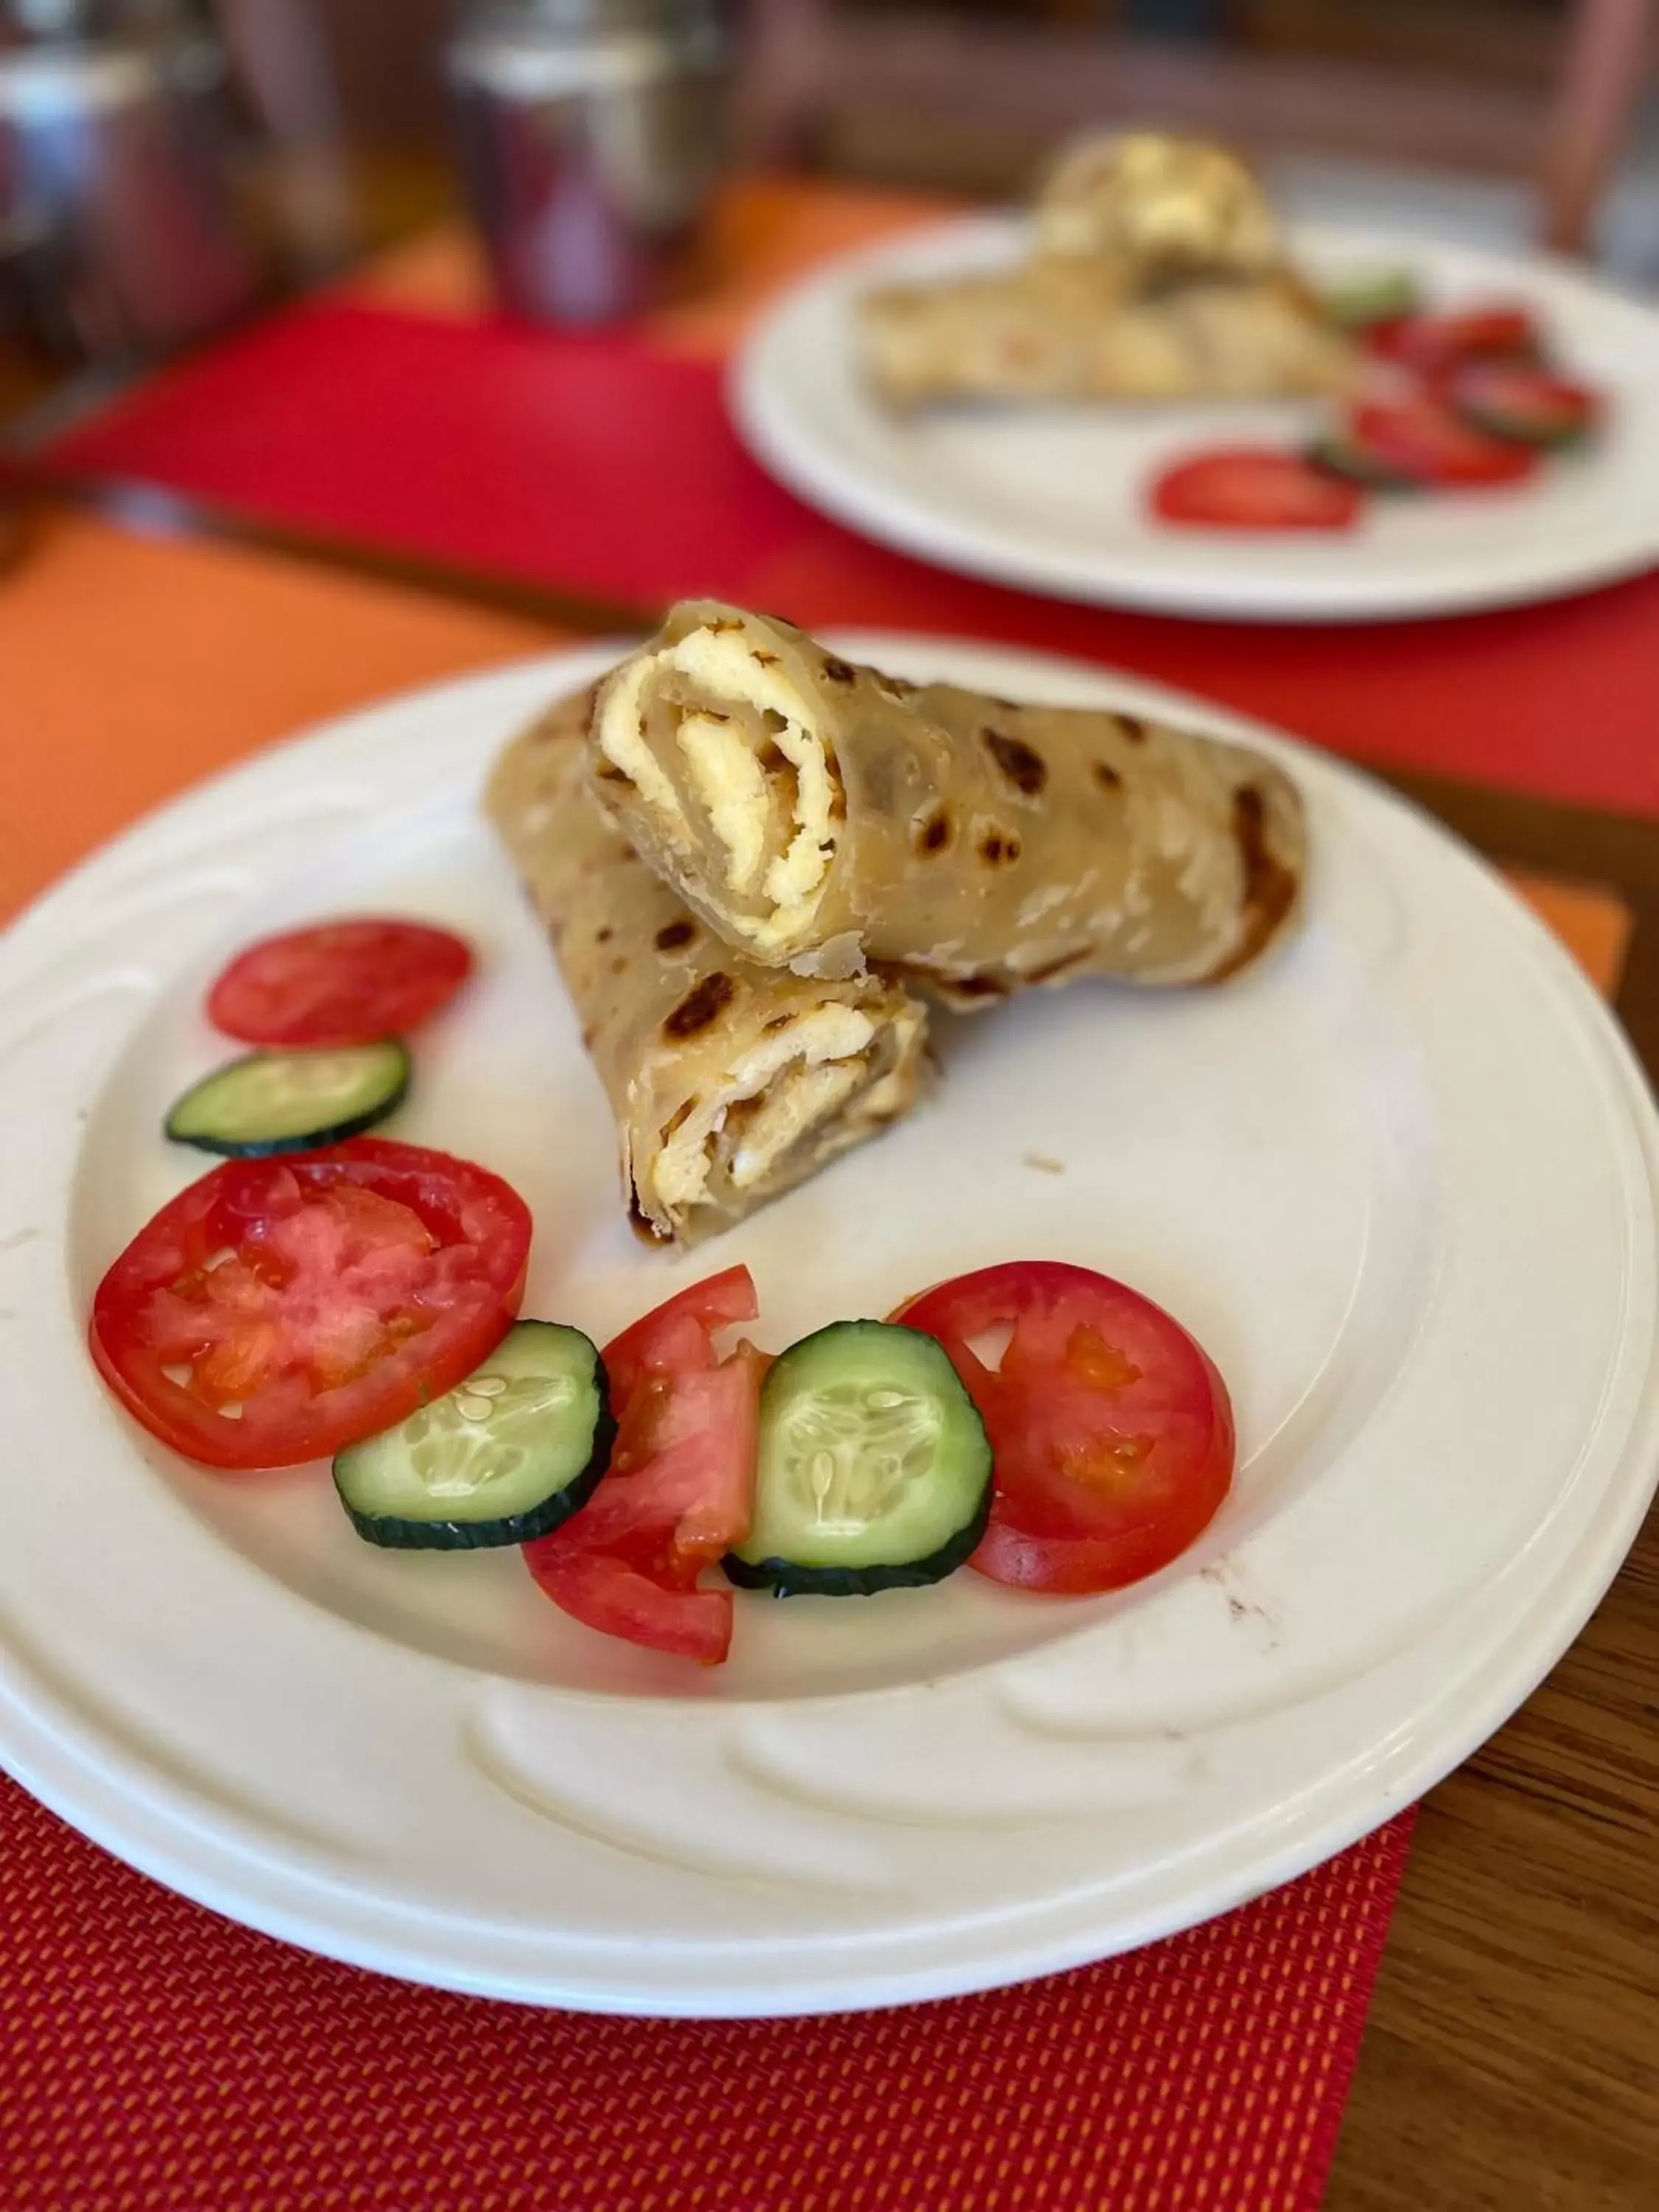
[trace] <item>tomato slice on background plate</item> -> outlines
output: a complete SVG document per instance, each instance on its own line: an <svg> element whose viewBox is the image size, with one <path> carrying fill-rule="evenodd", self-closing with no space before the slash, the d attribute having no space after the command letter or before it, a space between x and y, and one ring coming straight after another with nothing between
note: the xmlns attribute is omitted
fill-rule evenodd
<svg viewBox="0 0 1659 2212"><path fill-rule="evenodd" d="M1486 360L1467 362L1454 372L1443 385L1445 398L1455 410L1487 435L1529 446L1549 447L1569 443L1594 429L1601 416L1604 402L1592 388L1522 362Z"/></svg>
<svg viewBox="0 0 1659 2212"><path fill-rule="evenodd" d="M279 1047L343 1048L374 1042L415 1029L447 1003L465 981L474 963L471 948L459 936L426 924L379 917L343 917L261 940L240 953L215 981L207 1000L208 1018L225 1034L252 1044Z"/></svg>
<svg viewBox="0 0 1659 2212"><path fill-rule="evenodd" d="M910 1299L893 1318L939 1339L980 1412L994 1449L996 1485L989 1528L971 1564L991 1578L1039 1590L1077 1595L1116 1588L1154 1572L1187 1549L1217 1513L1231 1486L1237 1452L1233 1419L1225 1385L1206 1353L1173 1317L1127 1286L1085 1268L1054 1261L1016 1261L960 1277ZM974 1346L999 1330L1012 1332L999 1364L988 1364Z"/></svg>
<svg viewBox="0 0 1659 2212"><path fill-rule="evenodd" d="M1358 487L1320 469L1301 456L1270 447L1234 447L1200 453L1176 462L1155 478L1149 495L1154 514L1166 522L1222 529L1258 531L1335 531L1352 527L1360 514L1363 496Z"/></svg>
<svg viewBox="0 0 1659 2212"><path fill-rule="evenodd" d="M1397 401L1364 403L1355 409L1348 431L1355 447L1419 483L1448 488L1475 489L1498 487L1522 482L1536 471L1540 459L1535 450L1491 436L1467 422L1436 396L1425 392Z"/></svg>
<svg viewBox="0 0 1659 2212"><path fill-rule="evenodd" d="M94 1298L88 1341L100 1373L136 1419L165 1443L198 1462L224 1469L267 1469L322 1457L395 1423L465 1378L495 1348L520 1309L532 1232L529 1208L507 1182L482 1167L424 1148L365 1137L307 1158L228 1160L179 1194L143 1229L106 1272Z"/></svg>
<svg viewBox="0 0 1659 2212"><path fill-rule="evenodd" d="M717 1332L757 1316L759 1304L750 1272L738 1266L683 1291L613 1340L603 1353L618 1431L609 1468L591 1501L553 1533L522 1548L538 1586L563 1610L601 1632L706 1664L720 1664L728 1654L734 1618L732 1591L698 1587L701 1575L747 1534L753 1510L757 1444L759 1388L769 1358L745 1343L722 1358L714 1341Z"/></svg>
<svg viewBox="0 0 1659 2212"><path fill-rule="evenodd" d="M1470 360L1502 356L1535 357L1541 350L1541 337L1531 310L1523 303L1501 301L1445 313L1404 315L1377 325L1368 334L1367 343L1373 353L1430 377L1439 376Z"/></svg>

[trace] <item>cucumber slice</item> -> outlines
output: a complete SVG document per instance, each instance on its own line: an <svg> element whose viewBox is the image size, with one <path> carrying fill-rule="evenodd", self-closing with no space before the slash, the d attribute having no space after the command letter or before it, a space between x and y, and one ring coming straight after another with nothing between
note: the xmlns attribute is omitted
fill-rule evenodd
<svg viewBox="0 0 1659 2212"><path fill-rule="evenodd" d="M1316 440L1308 449L1307 457L1316 467L1352 483L1379 492L1412 492L1422 489L1422 480L1410 476L1352 436L1334 433Z"/></svg>
<svg viewBox="0 0 1659 2212"><path fill-rule="evenodd" d="M592 1341L572 1327L520 1321L483 1365L462 1384L392 1429L345 1449L332 1462L337 1491L359 1534L374 1544L397 1548L468 1549L526 1543L548 1533L587 1502L605 1469L615 1433L604 1366Z"/></svg>
<svg viewBox="0 0 1659 2212"><path fill-rule="evenodd" d="M1320 299L1328 318L1346 331L1359 333L1376 325L1417 312L1421 297L1415 277L1408 269L1394 268L1373 270L1336 282L1323 290Z"/></svg>
<svg viewBox="0 0 1659 2212"><path fill-rule="evenodd" d="M320 1149L365 1131L386 1118L404 1098L410 1076L410 1060L401 1042L391 1040L343 1049L254 1052L222 1066L198 1083L174 1103L163 1127L169 1139L216 1154L252 1158Z"/></svg>
<svg viewBox="0 0 1659 2212"><path fill-rule="evenodd" d="M859 1595L938 1582L960 1566L979 1543L989 1514L993 1457L981 1419L938 1340L902 1326L861 1320L834 1324L795 1344L772 1365L762 1389L756 1510L750 1534L723 1563L731 1581L778 1595Z"/></svg>

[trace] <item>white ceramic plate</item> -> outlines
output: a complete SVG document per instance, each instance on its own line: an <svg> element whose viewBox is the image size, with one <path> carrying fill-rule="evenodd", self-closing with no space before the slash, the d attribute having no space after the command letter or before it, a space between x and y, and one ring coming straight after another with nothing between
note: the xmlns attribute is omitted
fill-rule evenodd
<svg viewBox="0 0 1659 2212"><path fill-rule="evenodd" d="M1659 1440L1655 1364L1655 1115L1618 1030L1556 944L1486 870L1437 829L1348 769L1274 738L1306 790L1316 859L1308 928L1285 954L1222 992L1146 997L1081 986L940 1029L946 1079L937 1103L689 1261L641 1252L615 1203L611 1123L546 951L473 806L485 763L521 720L609 657L599 648L400 700L253 761L143 823L67 880L0 943L0 1757L28 1788L112 1850L214 1908L319 1951L434 1984L574 2007L714 2015L850 2008L977 1988L1083 1961L1195 1922L1299 1872L1415 1798L1509 1714L1575 1634L1618 1566L1652 1489ZM170 1096L225 1053L198 1014L204 984L232 948L276 925L352 908L412 911L465 929L483 955L477 988L419 1041L417 1092L393 1132L483 1159L524 1190L539 1223L526 1312L572 1319L600 1339L689 1279L740 1259L755 1270L773 1345L981 1262L1064 1256L1121 1273L1190 1323L1231 1381L1243 1440L1237 1489L1200 1546L1158 1580L1108 1601L1045 1601L961 1575L939 1589L853 1602L742 1599L732 1663L709 1674L591 1635L539 1598L514 1554L390 1555L355 1539L320 1469L241 1479L194 1470L139 1433L102 1394L81 1345L100 1273L152 1210L203 1167L155 1133ZM1167 708L1169 695L1070 665L936 641L846 640L913 678L947 672L1000 693Z"/></svg>
<svg viewBox="0 0 1659 2212"><path fill-rule="evenodd" d="M1409 265L1437 304L1518 297L1534 306L1564 361L1611 395L1611 426L1596 450L1549 466L1521 489L1374 501L1352 533L1245 535L1171 528L1146 514L1144 487L1170 460L1203 447L1245 441L1295 447L1326 419L1320 407L1280 403L1148 408L946 409L899 416L880 405L859 378L853 346L852 307L862 291L884 282L940 279L1009 264L1024 251L1023 222L987 216L890 241L826 267L787 295L755 330L734 368L731 399L739 429L760 462L803 497L863 533L951 568L1066 598L1231 618L1369 619L1440 614L1562 595L1649 566L1659 559L1659 313L1563 264L1382 233L1335 228L1297 234L1300 257L1322 276Z"/></svg>

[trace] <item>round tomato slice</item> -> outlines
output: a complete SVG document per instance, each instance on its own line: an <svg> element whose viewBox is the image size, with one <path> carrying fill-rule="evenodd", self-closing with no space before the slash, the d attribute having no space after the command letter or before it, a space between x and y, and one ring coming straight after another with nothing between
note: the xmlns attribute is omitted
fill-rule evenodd
<svg viewBox="0 0 1659 2212"><path fill-rule="evenodd" d="M1500 486L1526 480L1538 467L1538 454L1526 447L1492 437L1467 422L1434 396L1425 393L1397 402L1365 404L1356 409L1350 430L1355 446L1406 476L1425 484L1468 489Z"/></svg>
<svg viewBox="0 0 1659 2212"><path fill-rule="evenodd" d="M523 1548L538 1586L563 1610L600 1632L712 1665L727 1656L734 1620L732 1591L698 1588L699 1575L749 1533L756 1480L759 1387L768 1359L746 1342L722 1359L714 1342L716 1332L757 1315L757 1297L748 1269L739 1267L689 1287L621 1334L603 1352L618 1431L609 1468L592 1500L557 1529Z"/></svg>
<svg viewBox="0 0 1659 2212"><path fill-rule="evenodd" d="M1367 337L1371 351L1426 376L1437 377L1473 359L1504 356L1534 357L1540 349L1540 332L1529 308L1519 303L1500 301L1443 314L1407 314L1378 325Z"/></svg>
<svg viewBox="0 0 1659 2212"><path fill-rule="evenodd" d="M458 992L472 968L472 951L462 939L446 930L401 920L349 917L264 939L245 950L222 973L208 995L207 1013L213 1024L230 1036L259 1046L343 1048L405 1033L431 1017Z"/></svg>
<svg viewBox="0 0 1659 2212"><path fill-rule="evenodd" d="M1359 488L1317 467L1304 458L1271 448L1238 447L1198 453L1168 468L1155 480L1150 495L1154 513L1165 522L1230 530L1270 531L1332 531L1350 528L1358 518L1363 500Z"/></svg>
<svg viewBox="0 0 1659 2212"><path fill-rule="evenodd" d="M1600 396L1588 386L1553 375L1524 362L1480 360L1464 364L1448 379L1443 390L1452 408L1486 434L1527 446L1547 447L1567 444L1587 434L1598 422L1602 404Z"/></svg>
<svg viewBox="0 0 1659 2212"><path fill-rule="evenodd" d="M996 1486L989 1531L971 1564L996 1580L1075 1594L1115 1588L1156 1571L1186 1548L1213 1517L1230 1488L1235 1462L1235 1431L1226 1388L1203 1350L1168 1314L1121 1283L1067 1263L1023 1261L971 1273L921 1294L894 1317L941 1340L980 1411L994 1448ZM1008 1334L1000 1363L989 1364L974 1346L996 1332Z"/></svg>
<svg viewBox="0 0 1659 2212"><path fill-rule="evenodd" d="M519 1310L532 1231L531 1213L513 1188L485 1169L428 1149L365 1137L303 1158L227 1161L165 1206L109 1268L94 1296L89 1332L92 1356L112 1389L146 1429L189 1457L213 1467L252 1470L326 1456L398 1421L465 1378L494 1349Z"/></svg>

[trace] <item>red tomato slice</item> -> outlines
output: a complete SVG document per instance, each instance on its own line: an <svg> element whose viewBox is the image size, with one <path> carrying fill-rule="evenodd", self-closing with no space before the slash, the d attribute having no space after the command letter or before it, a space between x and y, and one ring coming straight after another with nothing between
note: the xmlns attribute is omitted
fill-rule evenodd
<svg viewBox="0 0 1659 2212"><path fill-rule="evenodd" d="M1481 360L1466 363L1453 373L1443 387L1450 406L1483 433L1528 446L1548 447L1566 443L1589 432L1601 414L1601 396L1583 385L1563 379L1521 361Z"/></svg>
<svg viewBox="0 0 1659 2212"><path fill-rule="evenodd" d="M518 1313L532 1232L530 1212L507 1183L481 1167L423 1148L365 1137L303 1158L227 1161L180 1194L150 1221L107 1271L94 1298L89 1347L105 1381L145 1428L189 1457L214 1467L251 1470L322 1457L395 1423L461 1380L488 1356Z"/></svg>
<svg viewBox="0 0 1659 2212"><path fill-rule="evenodd" d="M213 986L207 1001L208 1018L224 1033L252 1044L280 1047L344 1048L406 1033L434 1014L459 990L471 971L473 954L463 940L447 931L410 921L353 916L261 940L237 957Z"/></svg>
<svg viewBox="0 0 1659 2212"><path fill-rule="evenodd" d="M1230 1488L1236 1455L1233 1422L1225 1385L1201 1348L1170 1316L1123 1284L1059 1261L1008 1262L924 1291L894 1317L941 1340L984 1419L995 1458L996 1489L989 1531L971 1564L994 1579L1074 1594L1117 1587L1155 1571L1186 1549L1214 1516ZM988 1367L972 1349L972 1340L1004 1327L1012 1331L999 1366Z"/></svg>
<svg viewBox="0 0 1659 2212"><path fill-rule="evenodd" d="M737 1267L680 1293L616 1338L603 1354L619 1430L607 1474L590 1503L552 1534L523 1548L538 1585L562 1608L599 1632L712 1665L727 1657L733 1624L732 1592L697 1588L698 1577L749 1532L756 1476L759 1385L768 1359L746 1343L720 1359L714 1332L758 1313L755 1287L746 1268Z"/></svg>
<svg viewBox="0 0 1659 2212"><path fill-rule="evenodd" d="M1449 313L1404 315L1378 326L1367 335L1371 351L1432 378L1475 358L1510 356L1535 356L1541 349L1540 335L1529 308L1519 303L1495 302Z"/></svg>
<svg viewBox="0 0 1659 2212"><path fill-rule="evenodd" d="M1524 481L1537 469L1536 452L1490 436L1466 422L1435 397L1425 393L1398 403L1364 403L1355 410L1350 433L1358 447L1406 476L1425 484L1469 489L1500 486Z"/></svg>
<svg viewBox="0 0 1659 2212"><path fill-rule="evenodd" d="M1267 447L1219 448L1192 456L1165 470L1152 485L1151 501L1157 516L1170 523L1233 530L1343 530L1353 526L1361 510L1360 489L1318 469L1304 458Z"/></svg>

